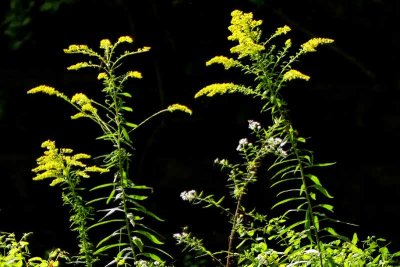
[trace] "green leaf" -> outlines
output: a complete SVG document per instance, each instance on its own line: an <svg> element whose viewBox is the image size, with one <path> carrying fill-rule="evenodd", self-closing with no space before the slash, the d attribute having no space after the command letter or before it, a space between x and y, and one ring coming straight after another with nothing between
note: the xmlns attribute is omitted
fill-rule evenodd
<svg viewBox="0 0 400 267"><path fill-rule="evenodd" d="M358 242L358 237L356 233L354 233L352 239L351 243L354 245L356 245Z"/></svg>
<svg viewBox="0 0 400 267"><path fill-rule="evenodd" d="M114 183L109 183L105 184L102 184L95 187L89 190L92 191L93 191L107 187L115 186L118 184Z"/></svg>
<svg viewBox="0 0 400 267"><path fill-rule="evenodd" d="M158 262L162 262L162 259L158 256L156 254L150 253L142 253L140 254L148 258Z"/></svg>
<svg viewBox="0 0 400 267"><path fill-rule="evenodd" d="M112 244L102 247L94 252L94 253L92 254L97 255L105 251L115 247L121 247L130 245L127 243L122 243L122 242L120 243Z"/></svg>
<svg viewBox="0 0 400 267"><path fill-rule="evenodd" d="M146 231L142 230L136 230L132 232L134 232L140 234L144 236L149 240L155 244L162 245L160 244L164 244L164 242L160 241L156 236Z"/></svg>
<svg viewBox="0 0 400 267"><path fill-rule="evenodd" d="M132 108L124 106L123 106L120 108L126 111L131 112L134 110Z"/></svg>
<svg viewBox="0 0 400 267"><path fill-rule="evenodd" d="M318 217L314 215L313 218L314 226L319 232L319 221Z"/></svg>
<svg viewBox="0 0 400 267"><path fill-rule="evenodd" d="M88 230L92 229L93 228L97 227L101 225L107 224L115 222L126 222L122 219L111 219L113 220L108 220L99 222L90 226L89 228L88 226Z"/></svg>
<svg viewBox="0 0 400 267"><path fill-rule="evenodd" d="M271 209L277 208L276 207L289 202L301 200L305 200L305 198L303 197L295 197L293 198L285 199L275 204Z"/></svg>
<svg viewBox="0 0 400 267"><path fill-rule="evenodd" d="M134 128L135 128L139 125L133 123L127 122L124 123L124 124L129 127Z"/></svg>
<svg viewBox="0 0 400 267"><path fill-rule="evenodd" d="M132 95L130 93L126 92L122 92L118 94L124 96L126 97L131 98L132 98Z"/></svg>
<svg viewBox="0 0 400 267"><path fill-rule="evenodd" d="M315 188L322 193L322 194L328 198L333 198L333 196L331 196L327 190L322 186L317 184L313 185L314 189Z"/></svg>
<svg viewBox="0 0 400 267"><path fill-rule="evenodd" d="M141 252L143 252L143 247L144 245L141 239L135 236L133 238L132 236L132 241L140 251Z"/></svg>
<svg viewBox="0 0 400 267"><path fill-rule="evenodd" d="M336 162L333 162L329 163L323 163L313 164L312 167L324 167L331 166L336 164Z"/></svg>
<svg viewBox="0 0 400 267"><path fill-rule="evenodd" d="M136 200L144 200L148 198L148 196L134 195L127 195L128 198Z"/></svg>
<svg viewBox="0 0 400 267"><path fill-rule="evenodd" d="M329 204L320 204L314 207L321 207L332 212L333 212L334 206Z"/></svg>
<svg viewBox="0 0 400 267"><path fill-rule="evenodd" d="M314 185L315 184L322 186L317 176L310 174L306 174L305 176L309 178L313 183L314 181Z"/></svg>

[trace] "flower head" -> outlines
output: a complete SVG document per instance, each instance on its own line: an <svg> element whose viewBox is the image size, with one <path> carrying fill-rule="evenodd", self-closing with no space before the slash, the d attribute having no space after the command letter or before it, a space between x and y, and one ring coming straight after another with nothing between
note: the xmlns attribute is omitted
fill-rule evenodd
<svg viewBox="0 0 400 267"><path fill-rule="evenodd" d="M237 151L241 151L243 150L245 146L249 145L249 143L247 139L248 138L243 138L239 140L239 143L236 149Z"/></svg>
<svg viewBox="0 0 400 267"><path fill-rule="evenodd" d="M217 94L224 94L230 91L234 91L237 87L238 86L232 83L214 83L216 84L212 84L205 87L195 94L195 98L205 95L209 97L211 97Z"/></svg>
<svg viewBox="0 0 400 267"><path fill-rule="evenodd" d="M111 42L109 39L102 39L100 42L100 48L103 49L107 50L108 49L112 47L112 43Z"/></svg>
<svg viewBox="0 0 400 267"><path fill-rule="evenodd" d="M310 76L304 74L299 71L292 69L284 73L282 80L283 79L285 81L290 81L296 79L302 79L308 81L310 78Z"/></svg>
<svg viewBox="0 0 400 267"><path fill-rule="evenodd" d="M185 201L192 202L197 196L197 192L195 190L191 190L189 191L183 191L180 195L181 199Z"/></svg>
<svg viewBox="0 0 400 267"><path fill-rule="evenodd" d="M168 107L167 109L171 112L177 111L178 110L189 114L190 115L192 114L192 110L191 110L187 107L183 105L179 104L173 104L169 106Z"/></svg>
<svg viewBox="0 0 400 267"><path fill-rule="evenodd" d="M54 95L58 97L62 98L68 101L68 97L62 93L58 91L54 88L46 85L41 85L31 89L26 93L31 94L42 93L50 95Z"/></svg>
<svg viewBox="0 0 400 267"><path fill-rule="evenodd" d="M124 42L131 43L133 42L133 38L129 36L122 36L118 39L117 43L122 43Z"/></svg>
<svg viewBox="0 0 400 267"><path fill-rule="evenodd" d="M140 79L142 79L142 74L138 71L129 71L126 75L126 77Z"/></svg>
<svg viewBox="0 0 400 267"><path fill-rule="evenodd" d="M213 64L221 64L223 65L225 69L229 69L238 65L239 63L238 61L231 58L228 58L224 56L215 56L215 57L206 62L206 66L209 66Z"/></svg>
<svg viewBox="0 0 400 267"><path fill-rule="evenodd" d="M252 130L257 130L261 129L261 126L259 122L251 120L248 120L249 125L249 129Z"/></svg>
<svg viewBox="0 0 400 267"><path fill-rule="evenodd" d="M328 44L334 42L334 40L333 39L325 38L313 38L301 45L302 50L304 53L311 52L315 52L317 47L322 44Z"/></svg>

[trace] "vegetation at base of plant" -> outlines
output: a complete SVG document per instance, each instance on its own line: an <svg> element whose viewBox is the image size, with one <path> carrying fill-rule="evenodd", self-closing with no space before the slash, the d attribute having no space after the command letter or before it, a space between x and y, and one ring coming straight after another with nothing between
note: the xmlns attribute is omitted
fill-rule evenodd
<svg viewBox="0 0 400 267"><path fill-rule="evenodd" d="M47 267L52 266L54 267L59 266L60 259L68 260L68 255L66 252L59 249L56 249L50 252L47 260L43 259L40 257L32 257L29 251L29 243L27 240L30 234L24 234L18 241L14 233L0 232L0 266L5 267L21 267L25 266L38 267Z"/></svg>
<svg viewBox="0 0 400 267"><path fill-rule="evenodd" d="M103 134L96 139L110 143L110 152L95 158L102 161L101 167L87 165L80 160L91 158L86 154L72 154L72 149L56 148L54 141L46 141L41 146L47 149L37 161L38 165L33 171L38 174L33 180L53 179L50 185L61 184L63 192L63 202L71 208L71 229L78 232L79 248L79 253L73 262L91 266L99 259L102 263L107 258L107 265L128 266L163 266L165 261L161 258L169 255L161 249L163 242L157 232L149 227L147 219L162 220L142 204L148 197L151 190L148 186L136 184L129 174L133 145L131 133L152 118L164 112L180 111L191 114L191 110L182 104L173 104L162 110L157 112L138 124L128 121L127 114L134 110L126 103L132 96L125 85L129 79L142 79L142 74L136 70L122 71L121 67L126 59L131 56L149 51L150 47L145 47L132 51L121 46L133 43L132 36L121 36L114 44L108 39L101 40L99 45L101 52L97 52L86 45L78 44L71 45L63 51L68 54L77 54L87 57L87 61L80 62L68 67L68 70L79 70L85 68L93 68L98 71L97 79L102 83L101 99L94 99L81 92L77 93L70 97L48 85L41 85L29 90L28 94L42 93L55 96L62 99L72 105L78 112L70 118L75 119L86 118L98 125ZM89 173L103 173L107 180L96 180L95 186L89 190L84 186L80 186L81 178L89 178ZM96 193L95 198L86 200L82 197L90 193ZM93 231L104 236L90 236ZM104 215L97 219L98 214Z"/></svg>
<svg viewBox="0 0 400 267"><path fill-rule="evenodd" d="M226 69L236 68L254 79L254 85L247 85L232 83L218 83L209 85L200 90L195 97L220 95L230 93L237 93L249 96L260 101L262 106L260 112L271 125L266 127L254 120L247 121L251 136L240 139L236 149L241 159L238 163L223 159L216 159L214 163L227 173L227 186L230 194L218 197L194 190L182 192L180 197L185 201L208 208L217 208L228 218L231 228L227 241L227 248L216 252L208 250L201 239L197 238L185 228L182 233L175 234L174 238L187 249L194 251L203 256L209 256L215 266L244 266L249 267L264 266L397 266L400 253L390 253L385 240L369 237L360 243L355 233L351 239L336 232L335 226L339 221L332 218L333 208L329 201L332 197L316 174L317 169L328 167L333 163L318 163L314 160L313 152L305 148L306 138L301 136L290 119L288 107L281 95L281 89L285 88L290 81L298 79L308 81L311 77L291 67L303 56L314 51L321 45L332 43L332 38L313 38L301 45L297 52L291 54L292 44L291 39L273 41L280 39L290 31L290 26L279 27L269 38L263 38L261 28L262 20L253 20L253 14L234 10L229 28L231 34L228 39L237 43L230 50L232 57L217 56L207 61L206 65L220 64ZM246 196L251 193L249 186L258 183L262 179L269 179L272 192L277 192L276 199L268 214L259 213L256 208L246 206ZM259 171L262 165L269 165L267 173ZM284 213L276 212L277 208L283 209Z"/></svg>

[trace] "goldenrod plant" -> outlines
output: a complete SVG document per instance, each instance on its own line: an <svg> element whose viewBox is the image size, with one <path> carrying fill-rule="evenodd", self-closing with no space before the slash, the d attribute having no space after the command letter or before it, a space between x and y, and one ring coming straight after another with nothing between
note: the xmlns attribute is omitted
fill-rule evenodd
<svg viewBox="0 0 400 267"><path fill-rule="evenodd" d="M131 79L142 79L142 73L136 70L122 70L124 60L133 55L149 51L150 47L143 47L132 51L129 46L134 40L129 36L122 36L113 44L108 38L100 41L100 53L85 45L71 45L63 51L67 54L77 54L87 57L87 61L80 62L68 67L68 70L80 70L86 68L91 68L97 71L97 78L102 84L101 99L94 99L81 92L77 92L71 97L48 85L41 85L29 90L28 94L42 93L55 96L62 99L72 105L78 112L70 117L74 119L86 118L97 124L102 131L102 135L96 138L110 143L110 153L96 157L102 160L101 166L88 166L81 160L91 158L86 154L72 154L72 149L56 148L54 141L46 141L42 145L46 150L43 156L38 159L38 165L33 171L37 173L35 180L53 178L51 185L61 184L63 190L63 202L71 207L71 229L78 232L79 244L80 249L78 255L71 262L92 266L99 259L99 264L123 266L162 266L169 255L161 249L162 241L159 234L149 227L147 219L151 218L162 221L158 216L149 210L141 203L148 198L151 188L137 183L130 177L129 170L133 146L131 135L140 126L155 116L165 112L182 111L191 115L191 110L182 104L173 104L162 110L155 113L140 123L132 123L125 117L134 110L126 102L132 97L131 90L126 89L126 82ZM93 199L84 199L88 194L86 187L80 186L81 178L88 178L89 174L102 173L108 179L96 180L95 186L89 190L100 196ZM92 230L96 230L96 236L91 236Z"/></svg>
<svg viewBox="0 0 400 267"><path fill-rule="evenodd" d="M241 158L241 162L232 162L227 159L216 159L214 163L227 173L227 185L230 192L219 197L194 190L182 192L180 197L191 204L217 208L228 218L230 225L226 248L215 252L208 250L202 240L193 235L188 227L184 227L182 232L174 234L178 244L182 244L185 250L194 251L196 256L209 256L213 266L244 266L248 267L265 266L399 266L398 258L400 253L390 253L385 240L372 237L360 242L356 233L350 238L338 233L336 221L333 217L333 206L330 201L333 197L324 186L317 174L317 169L328 167L332 163L317 163L312 152L306 148L306 138L301 135L291 120L287 104L281 94L281 90L289 85L292 80L308 81L311 77L292 67L303 56L316 51L320 46L330 44L334 40L327 38L314 38L304 43L293 54L291 39L285 36L292 30L287 26L280 27L268 38L264 37L260 28L262 21L253 19L253 14L236 10L231 13L232 17L231 24L228 29L232 33L227 39L236 43L230 50L231 56L217 56L207 61L206 65L220 64L227 70L237 68L246 75L246 80L254 80L253 85L229 82L211 84L198 91L194 98L235 93L249 96L261 104L260 112L263 116L264 123L249 119L248 124L250 135L239 140L236 150ZM269 178L270 192L277 192L275 203L270 207L263 207L270 212L260 212L255 208L246 206L246 198L251 192L249 186ZM261 167L267 165L268 171L262 171Z"/></svg>

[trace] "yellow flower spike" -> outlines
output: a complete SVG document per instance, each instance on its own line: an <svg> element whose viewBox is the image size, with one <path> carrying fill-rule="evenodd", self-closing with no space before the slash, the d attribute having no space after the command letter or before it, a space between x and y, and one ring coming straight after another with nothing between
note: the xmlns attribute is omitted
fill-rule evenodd
<svg viewBox="0 0 400 267"><path fill-rule="evenodd" d="M85 167L85 172L95 172L102 173L109 172L109 170L107 169L95 166L91 166L86 168Z"/></svg>
<svg viewBox="0 0 400 267"><path fill-rule="evenodd" d="M54 88L46 85L41 85L27 91L27 94L31 94L42 93L49 95L54 95L63 99L67 101L69 101L68 97Z"/></svg>
<svg viewBox="0 0 400 267"><path fill-rule="evenodd" d="M177 110L190 114L188 115L192 115L192 110L190 109L186 106L179 104L173 104L169 106L168 107L167 109L171 112L177 111Z"/></svg>
<svg viewBox="0 0 400 267"><path fill-rule="evenodd" d="M131 43L133 42L133 38L129 36L122 36L118 39L117 43L122 43L124 42Z"/></svg>
<svg viewBox="0 0 400 267"><path fill-rule="evenodd" d="M215 83L217 84L212 84L205 87L195 94L195 98L197 98L204 95L210 97L211 97L217 94L224 94L228 92L229 91L234 91L237 87L238 86L232 83Z"/></svg>
<svg viewBox="0 0 400 267"><path fill-rule="evenodd" d="M145 46L143 47L138 49L137 52L146 52L150 51L151 47Z"/></svg>
<svg viewBox="0 0 400 267"><path fill-rule="evenodd" d="M291 39L287 39L285 42L285 48L287 49L291 47L292 45Z"/></svg>
<svg viewBox="0 0 400 267"><path fill-rule="evenodd" d="M71 99L71 103L75 103L79 105L80 106L82 106L86 104L90 103L90 100L85 94L81 93L76 93Z"/></svg>
<svg viewBox="0 0 400 267"><path fill-rule="evenodd" d="M73 53L78 53L86 50L90 50L88 46L86 45L79 45L74 44L70 45L67 49L63 49L64 53L68 53L66 54Z"/></svg>
<svg viewBox="0 0 400 267"><path fill-rule="evenodd" d="M108 49L112 47L112 43L111 42L109 39L102 39L100 42L100 48L103 49L107 50Z"/></svg>
<svg viewBox="0 0 400 267"><path fill-rule="evenodd" d="M276 32L273 35L274 37L277 36L284 34L287 34L290 30L291 32L291 28L289 26L285 25L285 26L277 28Z"/></svg>
<svg viewBox="0 0 400 267"><path fill-rule="evenodd" d="M312 52L316 52L316 49L319 45L333 43L334 41L333 39L325 38L313 38L301 45L302 51L305 53Z"/></svg>
<svg viewBox="0 0 400 267"><path fill-rule="evenodd" d="M239 63L238 61L231 58L228 58L224 56L215 56L215 57L206 62L206 66L209 66L213 64L221 64L223 65L225 69L229 69L238 65Z"/></svg>
<svg viewBox="0 0 400 267"><path fill-rule="evenodd" d="M97 109L94 107L89 103L82 105L82 107L81 107L83 112L87 112L92 114L96 114L97 113Z"/></svg>
<svg viewBox="0 0 400 267"><path fill-rule="evenodd" d="M302 79L308 81L310 78L311 77L304 74L299 71L292 69L288 71L283 75L283 80L286 81L290 81L296 79Z"/></svg>
<svg viewBox="0 0 400 267"><path fill-rule="evenodd" d="M67 70L77 70L83 68L92 66L87 62L79 62L79 63L72 65L68 67L67 66Z"/></svg>
<svg viewBox="0 0 400 267"><path fill-rule="evenodd" d="M66 180L64 179L59 177L55 179L50 183L50 186L54 186L60 183L62 183Z"/></svg>
<svg viewBox="0 0 400 267"><path fill-rule="evenodd" d="M87 115L83 113L80 112L76 114L71 116L71 119L77 119L83 117L87 117Z"/></svg>
<svg viewBox="0 0 400 267"><path fill-rule="evenodd" d="M142 74L138 71L129 71L126 75L126 77L140 79L142 79Z"/></svg>
<svg viewBox="0 0 400 267"><path fill-rule="evenodd" d="M98 74L97 79L100 80L104 79L108 79L108 75L104 72L102 72Z"/></svg>

